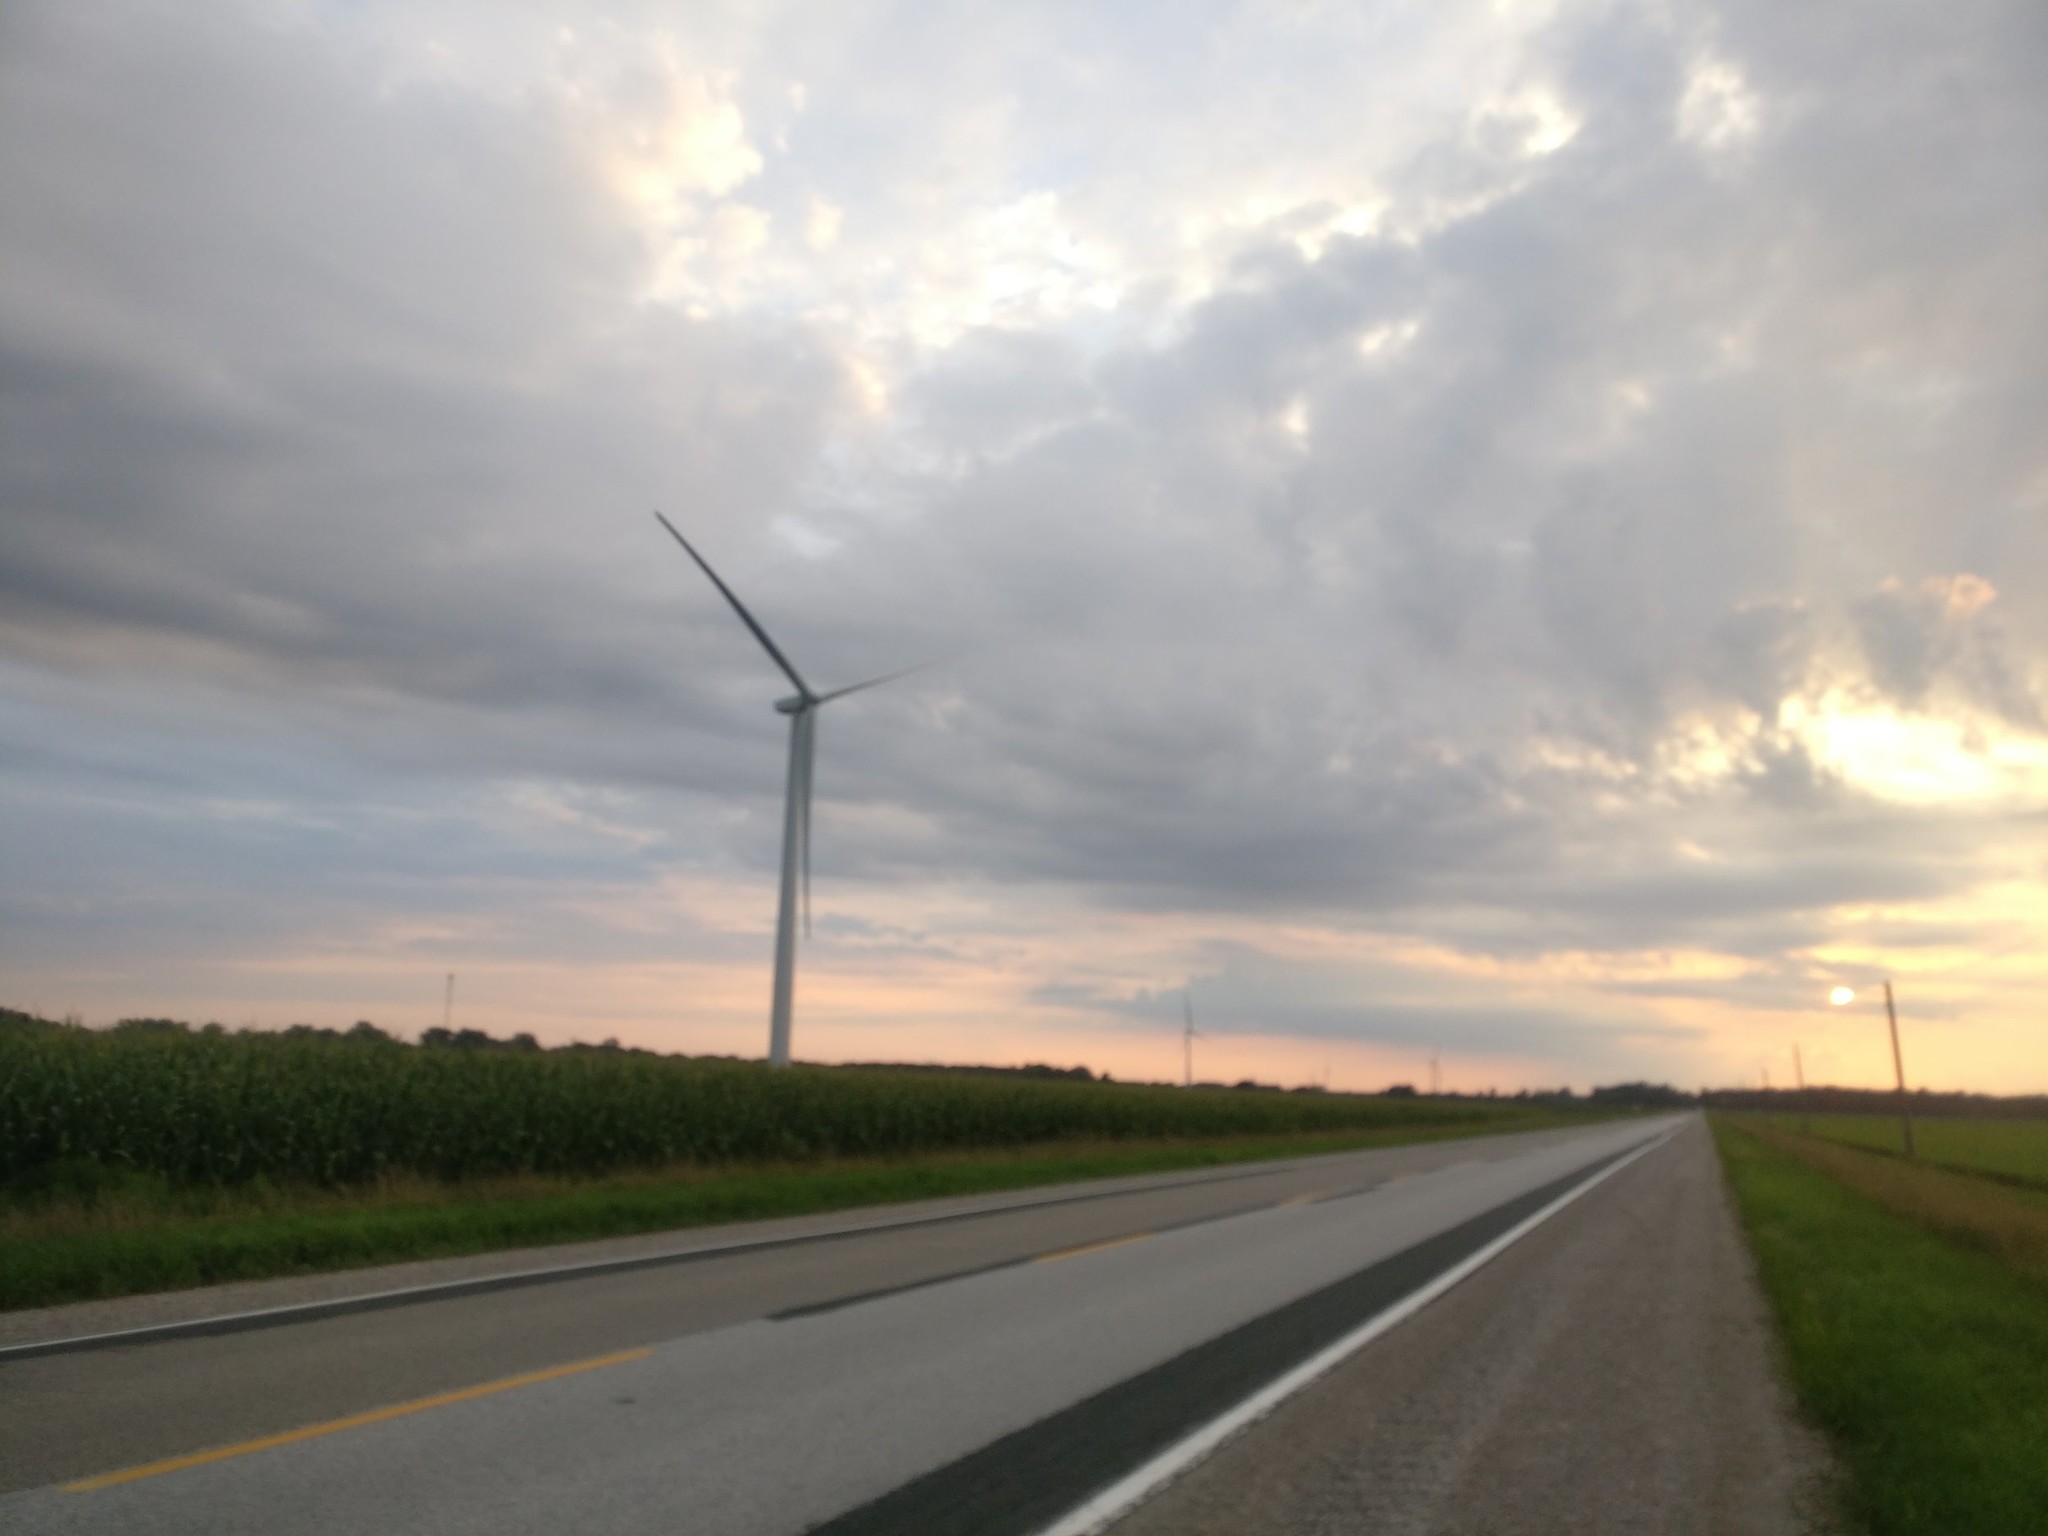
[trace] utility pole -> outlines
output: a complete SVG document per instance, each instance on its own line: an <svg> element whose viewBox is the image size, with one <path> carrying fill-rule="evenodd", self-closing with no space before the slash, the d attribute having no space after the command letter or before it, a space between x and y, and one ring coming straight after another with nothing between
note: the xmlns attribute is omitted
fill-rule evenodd
<svg viewBox="0 0 2048 1536"><path fill-rule="evenodd" d="M1895 1070L1904 1152L1909 1159L1916 1158L1908 1095L1904 1077L1892 983L1887 978L1884 983L1885 998Z"/></svg>

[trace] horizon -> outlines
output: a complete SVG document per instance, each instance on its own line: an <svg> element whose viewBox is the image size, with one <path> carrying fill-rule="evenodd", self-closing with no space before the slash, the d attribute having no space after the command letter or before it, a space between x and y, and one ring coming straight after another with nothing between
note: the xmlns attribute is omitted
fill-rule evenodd
<svg viewBox="0 0 2048 1536"><path fill-rule="evenodd" d="M1431 1087L1412 1079L1398 1079L1375 1086L1334 1086L1320 1079L1289 1084L1255 1079L1197 1078L1190 1084L1176 1079L1117 1075L1083 1062L1024 1061L866 1060L821 1061L795 1057L790 1065L865 1070L989 1072L1149 1087L1331 1093L1367 1097L1410 1095L1427 1098L1517 1099L1553 1097L1593 1099L1596 1095L1637 1089L1674 1093L1703 1104L1708 1098L1844 1095L1875 1100L1874 1114L1889 1117L1897 1088L1814 1082L1797 1085L1754 1083L1682 1085L1643 1079L1579 1085L1565 1082L1514 1089ZM415 1048L535 1051L567 1050L651 1054L666 1058L769 1066L762 1055L658 1050L609 1037L596 1041L574 1038L551 1044L528 1034L500 1037L470 1027L428 1026L411 1037L366 1019L344 1026L308 1024L227 1026L218 1020L185 1020L143 1015L95 1023L76 1014L57 1017L0 1005L0 1024L8 1023L10 1015L34 1025L99 1031L164 1027L195 1035L292 1035L304 1033L327 1039L355 1038L367 1026L372 1038ZM1907 1093L1915 1099L1984 1099L1996 1104L2048 1098L2041 1093L1996 1093L1983 1089L1944 1089L1908 1084Z"/></svg>

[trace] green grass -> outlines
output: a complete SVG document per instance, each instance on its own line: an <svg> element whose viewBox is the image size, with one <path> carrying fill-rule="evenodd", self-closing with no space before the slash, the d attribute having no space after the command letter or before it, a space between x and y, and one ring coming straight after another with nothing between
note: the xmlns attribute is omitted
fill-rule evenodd
<svg viewBox="0 0 2048 1536"><path fill-rule="evenodd" d="M1088 1143L812 1164L673 1170L585 1182L529 1176L473 1186L396 1181L368 1190L338 1192L259 1185L235 1189L177 1190L159 1180L133 1179L16 1207L0 1220L0 1309L692 1226L1326 1152L1585 1122L1587 1116L1523 1110L1499 1113L1483 1124L1388 1126L1322 1134L1195 1141Z"/></svg>
<svg viewBox="0 0 2048 1536"><path fill-rule="evenodd" d="M1832 1439L1846 1468L1845 1513L1871 1536L2037 1536L2048 1529L2048 1295L1996 1258L1929 1232L1771 1144L1717 1119L1716 1139L1785 1341L1795 1382L1808 1411Z"/></svg>
<svg viewBox="0 0 2048 1536"><path fill-rule="evenodd" d="M2048 1189L2048 1121L2024 1119L1915 1118L1913 1126L1918 1157L1925 1162L1957 1171L1985 1174ZM1892 1153L1902 1151L1901 1127L1896 1115L1817 1115L1809 1117L1778 1113L1763 1118L1780 1130L1804 1129L1810 1134L1847 1145Z"/></svg>

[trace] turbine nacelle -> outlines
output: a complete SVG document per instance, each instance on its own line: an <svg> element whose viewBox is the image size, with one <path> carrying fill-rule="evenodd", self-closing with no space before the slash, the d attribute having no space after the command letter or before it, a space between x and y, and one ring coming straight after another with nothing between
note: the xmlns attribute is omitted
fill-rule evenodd
<svg viewBox="0 0 2048 1536"><path fill-rule="evenodd" d="M792 716L800 713L811 704L812 700L802 695L793 695L777 701L773 707L779 713Z"/></svg>

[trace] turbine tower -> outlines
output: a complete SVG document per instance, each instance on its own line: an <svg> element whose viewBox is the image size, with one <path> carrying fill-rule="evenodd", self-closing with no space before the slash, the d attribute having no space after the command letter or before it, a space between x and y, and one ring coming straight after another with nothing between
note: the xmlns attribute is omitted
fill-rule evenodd
<svg viewBox="0 0 2048 1536"><path fill-rule="evenodd" d="M1194 1024L1191 987L1186 987L1183 994L1184 1008L1184 1030L1183 1035L1184 1057L1184 1087L1192 1088L1192 1057L1193 1041L1201 1037Z"/></svg>
<svg viewBox="0 0 2048 1536"><path fill-rule="evenodd" d="M816 712L829 702L902 676L899 671L822 694L815 692L719 575L663 514L656 510L655 517L711 581L766 652L798 692L775 703L774 709L789 717L791 728L772 999L769 1063L776 1068L789 1065L798 890L801 884L804 928L809 933L810 903L810 822Z"/></svg>

